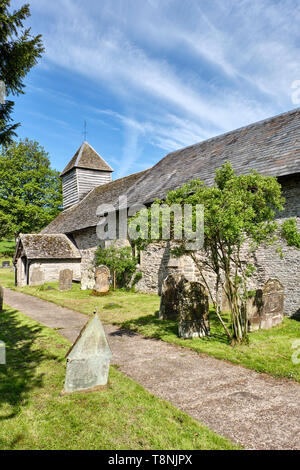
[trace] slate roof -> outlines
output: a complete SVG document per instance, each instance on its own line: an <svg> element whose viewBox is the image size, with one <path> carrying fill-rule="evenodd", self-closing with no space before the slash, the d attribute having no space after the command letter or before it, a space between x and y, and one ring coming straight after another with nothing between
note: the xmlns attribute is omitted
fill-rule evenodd
<svg viewBox="0 0 300 470"><path fill-rule="evenodd" d="M221 166L228 159L238 174L249 173L250 169L255 169L262 174L270 176L280 176L300 173L300 108L291 111L250 125L168 154L151 169L139 179L137 183L129 189L127 196L129 205L137 203L151 203L157 198L164 198L168 190L178 188L184 183L193 179L199 178L207 184L212 184L215 170Z"/></svg>
<svg viewBox="0 0 300 470"><path fill-rule="evenodd" d="M96 214L97 209L100 204L113 204L116 208L119 196L126 194L127 190L149 170L146 170L141 172L133 174L129 176L118 179L104 185L101 185L95 188L83 199L77 204L59 214L41 233L43 234L50 233L71 233L86 228L96 226L99 221L99 219Z"/></svg>
<svg viewBox="0 0 300 470"><path fill-rule="evenodd" d="M91 169L112 172L114 171L108 164L87 142L83 142L81 146L77 151L71 160L59 176L63 176L74 168L78 168Z"/></svg>
<svg viewBox="0 0 300 470"><path fill-rule="evenodd" d="M14 262L15 262L21 252L25 254L28 259L80 259L81 256L79 251L66 235L62 234L57 234L53 235L47 234L20 234L15 253Z"/></svg>

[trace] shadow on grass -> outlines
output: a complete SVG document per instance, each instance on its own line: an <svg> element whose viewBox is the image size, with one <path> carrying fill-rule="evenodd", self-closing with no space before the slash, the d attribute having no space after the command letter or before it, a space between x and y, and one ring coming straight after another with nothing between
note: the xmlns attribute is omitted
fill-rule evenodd
<svg viewBox="0 0 300 470"><path fill-rule="evenodd" d="M299 321L300 321L300 307L291 317L291 319L293 319Z"/></svg>
<svg viewBox="0 0 300 470"><path fill-rule="evenodd" d="M0 421L13 418L20 412L20 407L26 405L28 394L32 389L43 386L43 378L44 374L37 373L36 369L42 362L53 359L57 359L56 356L38 348L36 343L41 335L42 327L27 325L21 321L17 311L13 310L4 310L0 315L0 339L6 344L6 365L0 365ZM1 410L5 413L6 404L11 407L9 413L5 415L1 414Z"/></svg>
<svg viewBox="0 0 300 470"><path fill-rule="evenodd" d="M136 332L141 334L146 333L147 337L158 339L161 339L167 336L174 336L178 337L178 322L173 320L159 320L157 311L155 314L143 316L136 319L126 321L121 324L121 329L124 329L130 332ZM210 312L210 321L211 329L210 336L199 338L202 341L217 341L225 344L229 344L228 339L214 312Z"/></svg>

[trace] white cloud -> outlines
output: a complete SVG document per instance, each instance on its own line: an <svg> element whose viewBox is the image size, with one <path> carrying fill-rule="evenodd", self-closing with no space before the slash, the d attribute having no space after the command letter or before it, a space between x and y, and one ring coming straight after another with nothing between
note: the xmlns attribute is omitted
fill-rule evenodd
<svg viewBox="0 0 300 470"><path fill-rule="evenodd" d="M160 100L179 112L204 120L219 129L226 130L262 117L266 112L256 103L251 103L244 99L233 90L228 95L207 83L200 78L198 84L202 87L201 91L194 86L194 80L186 80L184 76L180 77L175 67L164 60L153 58L143 50L132 43L119 31L98 31L95 24L88 18L78 18L81 14L81 8L76 9L72 3L72 12L71 21L66 23L60 19L54 30L46 40L49 59L61 66L82 74L88 79L100 80L121 93L126 89L129 95L134 93L147 94L149 100L153 99ZM66 15L70 13L68 9L69 1L63 0L65 6L63 10Z"/></svg>
<svg viewBox="0 0 300 470"><path fill-rule="evenodd" d="M295 0L284 0L277 2L270 0L211 1L153 0L108 0L83 2L76 0L33 0L31 8L44 32L48 61L84 77L87 87L92 80L113 91L118 102L114 110L98 110L99 113L122 124L124 133L123 161L120 172L126 172L140 158L143 140L167 151L176 149L272 115L292 107L291 94L291 83L300 78L298 33L300 14L299 3Z"/></svg>

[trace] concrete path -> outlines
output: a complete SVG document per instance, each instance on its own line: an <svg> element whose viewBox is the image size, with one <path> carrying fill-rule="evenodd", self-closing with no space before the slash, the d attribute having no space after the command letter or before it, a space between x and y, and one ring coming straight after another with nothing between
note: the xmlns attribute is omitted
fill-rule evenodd
<svg viewBox="0 0 300 470"><path fill-rule="evenodd" d="M150 392L168 401L194 418L200 421L218 433L240 443L247 449L300 449L300 385L291 381L277 379L219 360L196 353L158 340L146 339L138 335L121 330L108 324L105 328L113 353L113 363L118 365L121 371L139 383ZM75 340L80 330L87 320L87 316L30 296L5 289L5 303L29 316L42 324L52 328L62 328L57 331L71 341Z"/></svg>

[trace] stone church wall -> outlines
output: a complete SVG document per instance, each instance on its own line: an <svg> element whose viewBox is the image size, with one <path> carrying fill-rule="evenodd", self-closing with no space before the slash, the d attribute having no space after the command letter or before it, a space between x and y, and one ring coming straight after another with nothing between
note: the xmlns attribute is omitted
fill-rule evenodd
<svg viewBox="0 0 300 470"><path fill-rule="evenodd" d="M98 239L96 231L96 227L91 227L80 231L73 234L74 239L77 247L80 251L81 255L81 290L93 289L95 282L95 268L94 264L95 254L98 247L101 246L104 248L108 247L109 245L113 243L118 246L128 245L128 242L120 240L114 241L102 241Z"/></svg>
<svg viewBox="0 0 300 470"><path fill-rule="evenodd" d="M300 314L300 250L292 247L288 247L284 241L281 241L284 256L282 260L280 256L273 247L260 247L253 256L252 261L256 268L255 274L251 280L249 287L253 289L260 287L271 277L277 277L285 287L285 315ZM176 271L182 272L190 280L200 280L199 273L192 260L188 257L178 260L173 258L170 254L170 242L151 243L141 255L141 263L137 269L142 272L143 276L136 286L136 290L140 292L156 293L160 293L162 281L169 273ZM284 212L278 216L278 221L281 222L285 219L291 217L296 217L299 231L300 229L300 179L298 175L293 177L285 177L280 180L283 190L283 194L286 199L286 207ZM208 284L212 289L214 284L214 277L211 273L208 277Z"/></svg>
<svg viewBox="0 0 300 470"><path fill-rule="evenodd" d="M250 283L250 289L258 288L271 277L277 277L285 287L285 314L291 315L299 311L300 303L300 250L292 247L287 247L286 243L282 241L284 258L280 258L273 247L259 248L255 254L252 261L256 268L256 272ZM179 260L172 257L170 253L170 242L165 241L151 244L141 255L141 262L136 271L142 271L143 276L136 286L137 291L148 293L160 293L162 282L169 273L180 271L190 280L201 280L197 269L189 257L184 257ZM101 242L97 237L96 226L73 233L75 242L81 253L82 258L81 267L81 289L92 289L94 285L94 257L98 246L102 243L103 247L113 242ZM300 230L300 178L297 176L281 178L281 182L286 200L286 210L278 217L279 223L289 217L296 217ZM208 274L208 284L212 288L214 284L214 275ZM119 241L120 246L124 246L124 242Z"/></svg>
<svg viewBox="0 0 300 470"><path fill-rule="evenodd" d="M81 288L84 290L89 289L93 289L95 281L94 280L94 261L95 253L100 243L96 233L96 227L90 227L92 228L85 229L75 233L73 236L77 247L80 251L81 255Z"/></svg>

